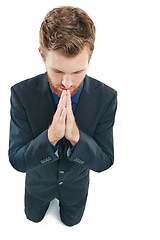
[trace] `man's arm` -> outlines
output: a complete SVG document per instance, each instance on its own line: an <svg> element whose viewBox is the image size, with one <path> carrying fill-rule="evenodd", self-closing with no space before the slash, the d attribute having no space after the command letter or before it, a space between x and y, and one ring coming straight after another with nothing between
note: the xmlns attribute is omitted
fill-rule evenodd
<svg viewBox="0 0 160 240"><path fill-rule="evenodd" d="M76 124L74 116L72 111L70 93L69 91L66 91L66 105L64 102L61 109L66 108L65 131L64 135L70 142L75 147L73 153L67 158L71 161L84 166L89 169L99 172L103 171L111 167L114 161L113 135L113 128L115 116L117 105L117 92L115 91L110 103L106 108L98 124L93 138L89 136L84 132L79 130ZM54 123L54 117L53 119L53 125Z"/></svg>
<svg viewBox="0 0 160 240"><path fill-rule="evenodd" d="M15 88L11 88L11 115L10 130L9 153L9 158L10 162L15 169L21 172L26 172L30 170L58 160L58 158L55 154L48 140L48 135L47 137L48 129L44 130L40 135L35 138L33 136L25 110L23 106L14 89Z"/></svg>
<svg viewBox="0 0 160 240"><path fill-rule="evenodd" d="M105 111L98 124L94 135L93 138L87 135L87 134L80 130L80 138L72 154L69 158L69 160L87 168L97 172L101 172L111 167L114 161L113 135L113 128L115 116L117 105L117 93L115 92L110 104Z"/></svg>

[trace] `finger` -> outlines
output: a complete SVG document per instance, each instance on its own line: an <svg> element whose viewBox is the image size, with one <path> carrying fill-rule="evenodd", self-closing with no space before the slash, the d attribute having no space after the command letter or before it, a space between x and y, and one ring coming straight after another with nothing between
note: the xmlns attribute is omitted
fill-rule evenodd
<svg viewBox="0 0 160 240"><path fill-rule="evenodd" d="M58 106L61 105L66 95L66 90L63 90L59 101Z"/></svg>
<svg viewBox="0 0 160 240"><path fill-rule="evenodd" d="M60 117L59 122L60 124L65 126L66 116L66 108L64 108Z"/></svg>
<svg viewBox="0 0 160 240"><path fill-rule="evenodd" d="M67 90L67 110L68 108L71 112L72 111L72 107L71 98L70 92L71 91Z"/></svg>
<svg viewBox="0 0 160 240"><path fill-rule="evenodd" d="M57 107L57 109L54 115L53 122L54 120L55 124L58 124L60 120L60 118L62 114L64 107L65 109L66 101L66 96L64 92L62 96L61 94L61 97L59 101L59 103Z"/></svg>
<svg viewBox="0 0 160 240"><path fill-rule="evenodd" d="M69 124L71 121L71 117L72 115L70 110L67 106L66 111L66 124Z"/></svg>
<svg viewBox="0 0 160 240"><path fill-rule="evenodd" d="M57 109L56 113L59 117L61 115L63 110L66 106L66 92L65 94L66 90L65 92L63 91L62 95L61 93L61 98L60 98Z"/></svg>
<svg viewBox="0 0 160 240"><path fill-rule="evenodd" d="M66 123L67 127L72 126L75 121L75 119L71 108L69 107L67 107L66 114Z"/></svg>

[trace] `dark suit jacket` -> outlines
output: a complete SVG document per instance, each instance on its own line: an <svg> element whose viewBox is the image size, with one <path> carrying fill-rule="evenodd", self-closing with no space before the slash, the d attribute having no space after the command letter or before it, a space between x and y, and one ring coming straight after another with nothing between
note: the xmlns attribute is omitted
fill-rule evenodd
<svg viewBox="0 0 160 240"><path fill-rule="evenodd" d="M47 79L47 73L45 73L19 83L11 88L11 115L10 132L9 155L10 162L15 169L21 172L26 172L26 189L32 196L48 202L60 195L67 204L75 204L80 200L88 193L89 179L89 170L101 172L107 169L112 165L114 160L113 139L113 127L117 102L117 92L104 84L86 75L84 82L84 86L75 113L75 117L77 125L80 131L80 139L71 156L67 158L66 154L68 146L64 144L66 140L60 141L59 157L56 156L51 145L48 140L47 134L47 130L52 121L53 116L56 110L52 94Z"/></svg>

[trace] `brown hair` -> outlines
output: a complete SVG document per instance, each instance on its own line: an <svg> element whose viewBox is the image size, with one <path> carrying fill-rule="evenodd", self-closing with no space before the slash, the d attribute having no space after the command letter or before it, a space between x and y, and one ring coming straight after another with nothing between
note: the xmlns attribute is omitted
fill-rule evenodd
<svg viewBox="0 0 160 240"><path fill-rule="evenodd" d="M71 57L76 56L79 52L83 50L86 45L90 48L90 58L94 49L95 35L95 26L93 22L85 11L79 8L69 6L63 7L55 8L47 14L44 20L41 25L40 32L40 46L42 51L45 57L48 50L59 50L63 52L66 56Z"/></svg>

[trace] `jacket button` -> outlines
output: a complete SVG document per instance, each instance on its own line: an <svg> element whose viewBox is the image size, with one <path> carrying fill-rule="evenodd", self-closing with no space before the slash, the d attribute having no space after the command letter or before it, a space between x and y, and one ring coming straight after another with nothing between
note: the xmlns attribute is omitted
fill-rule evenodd
<svg viewBox="0 0 160 240"><path fill-rule="evenodd" d="M65 172L61 170L62 171L59 171L60 174L64 174Z"/></svg>
<svg viewBox="0 0 160 240"><path fill-rule="evenodd" d="M63 183L64 182L59 182L59 185L62 185Z"/></svg>

